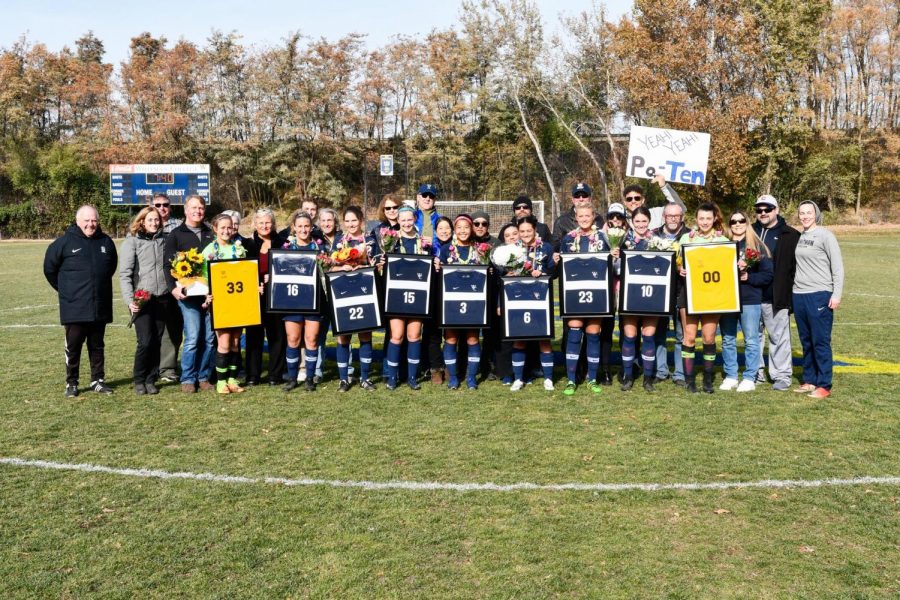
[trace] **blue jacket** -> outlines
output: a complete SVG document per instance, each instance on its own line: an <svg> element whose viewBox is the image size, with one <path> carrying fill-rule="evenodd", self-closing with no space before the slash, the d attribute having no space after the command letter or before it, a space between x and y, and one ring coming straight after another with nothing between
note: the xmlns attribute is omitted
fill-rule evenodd
<svg viewBox="0 0 900 600"><path fill-rule="evenodd" d="M424 212L420 209L416 207L415 214L415 223L417 230L421 233L423 231L424 219ZM436 224L441 215L435 210L431 217L432 227L432 237L433 245L436 245L437 240L435 234Z"/></svg>

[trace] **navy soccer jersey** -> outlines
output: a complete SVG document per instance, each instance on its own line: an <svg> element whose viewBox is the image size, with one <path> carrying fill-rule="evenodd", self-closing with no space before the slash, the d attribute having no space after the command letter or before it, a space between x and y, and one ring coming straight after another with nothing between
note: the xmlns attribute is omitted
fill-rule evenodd
<svg viewBox="0 0 900 600"><path fill-rule="evenodd" d="M334 274L329 275L330 280L332 299L332 308L337 332L348 331L363 331L381 328L381 320L378 308L374 274L371 270L363 273L353 272Z"/></svg>
<svg viewBox="0 0 900 600"><path fill-rule="evenodd" d="M429 306L430 279L432 264L430 257L420 258L401 258L389 256L387 264L388 276L387 280L385 304L385 312L393 314L427 315Z"/></svg>
<svg viewBox="0 0 900 600"><path fill-rule="evenodd" d="M551 318L550 285L548 281L536 279L504 280L503 285L504 311L504 322L506 336L516 338L545 338L551 336Z"/></svg>
<svg viewBox="0 0 900 600"><path fill-rule="evenodd" d="M442 322L445 327L481 327L486 323L487 313L487 276L485 271L469 268L455 268L451 265L445 265L442 269L443 277Z"/></svg>
<svg viewBox="0 0 900 600"><path fill-rule="evenodd" d="M610 312L609 297L610 281L609 264L606 257L591 257L569 256L561 254L563 276L564 306L566 316L588 315L602 315Z"/></svg>
<svg viewBox="0 0 900 600"><path fill-rule="evenodd" d="M627 312L653 314L666 314L670 312L671 281L670 272L672 261L665 257L648 255L629 255L625 262L625 273L624 284L622 288L622 310Z"/></svg>
<svg viewBox="0 0 900 600"><path fill-rule="evenodd" d="M315 311L318 290L316 257L311 254L275 254L272 264L271 293L271 305L278 311L290 310L299 313Z"/></svg>

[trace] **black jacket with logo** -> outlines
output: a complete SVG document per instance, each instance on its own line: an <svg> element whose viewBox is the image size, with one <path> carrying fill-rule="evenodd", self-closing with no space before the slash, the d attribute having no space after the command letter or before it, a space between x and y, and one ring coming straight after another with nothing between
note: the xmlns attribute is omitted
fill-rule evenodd
<svg viewBox="0 0 900 600"><path fill-rule="evenodd" d="M799 231L788 225L784 219L779 214L776 224L771 228L764 228L760 222L754 223L753 228L757 235L767 247L773 256L774 276L771 284L763 292L763 303L772 303L774 312L784 309L792 310L792 291L796 267L795 251L800 238Z"/></svg>
<svg viewBox="0 0 900 600"><path fill-rule="evenodd" d="M117 252L113 240L99 229L89 238L74 222L67 229L63 235L50 244L46 251L43 268L46 279L59 295L61 324L96 322L111 323L113 318L112 299L112 278L117 268Z"/></svg>
<svg viewBox="0 0 900 600"><path fill-rule="evenodd" d="M210 227L204 223L200 225L200 237L183 223L168 233L165 244L164 257L164 271L169 291L175 289L176 281L171 272L171 262L179 252L187 251L193 248L199 251L203 250L207 245L215 240L215 235Z"/></svg>

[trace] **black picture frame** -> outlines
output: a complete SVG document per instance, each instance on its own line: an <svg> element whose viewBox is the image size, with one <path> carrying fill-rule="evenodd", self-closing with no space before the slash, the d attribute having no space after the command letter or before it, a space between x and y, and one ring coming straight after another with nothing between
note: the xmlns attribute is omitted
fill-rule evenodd
<svg viewBox="0 0 900 600"><path fill-rule="evenodd" d="M325 296L317 261L318 252L314 250L273 249L269 250L269 264L267 290L267 311L274 314L299 315L321 315ZM294 295L282 293L283 288L291 285L303 285L308 292L303 295L298 294ZM294 297L298 299L293 304L289 299Z"/></svg>
<svg viewBox="0 0 900 600"><path fill-rule="evenodd" d="M250 327L260 325L262 321L262 313L259 295L258 260L254 258L228 258L208 261L207 268L210 294L213 294L215 289L218 285L219 272L219 266L237 263L246 263L252 267L245 281L239 282L244 284L243 289L247 290L248 299L240 310L233 312L241 317L237 319L232 318L226 325L222 323L222 317L217 324L216 314L222 310L223 302L209 304L210 323L213 330L218 328L227 329ZM255 298L255 302L251 302L248 298Z"/></svg>
<svg viewBox="0 0 900 600"><path fill-rule="evenodd" d="M374 266L360 268L350 271L331 271L325 274L327 285L329 311L334 335L346 335L377 330L384 328L384 318L380 296L378 277ZM353 315L346 319L342 319L341 311L345 308L363 309L372 305L374 309L372 316L374 323L370 321L358 327L354 327L351 322ZM361 293L342 299L340 292L335 291L335 287L359 290Z"/></svg>
<svg viewBox="0 0 900 600"><path fill-rule="evenodd" d="M508 276L500 278L500 297L502 332L504 339L517 341L553 339L555 330L553 283L549 274L537 277L529 276ZM536 312L540 314L545 326L538 331L541 320L526 317ZM523 291L528 291L528 298L512 299L513 294L521 295ZM513 314L513 310L525 310L521 319L517 313ZM534 287L534 294L523 288Z"/></svg>
<svg viewBox="0 0 900 600"><path fill-rule="evenodd" d="M430 317L432 279L434 274L433 267L433 257L429 255L419 254L387 253L385 259L383 289L383 302L382 311L385 317L422 319ZM420 269L424 274L422 279L414 281L399 280L395 281L391 276L391 269L392 265L402 261L412 261L420 264ZM414 302L407 302L405 297L407 293L424 294L424 299L416 298ZM422 307L419 311L406 307L407 303ZM398 295L391 292L399 292L403 294L403 302L398 302Z"/></svg>
<svg viewBox="0 0 900 600"><path fill-rule="evenodd" d="M693 316L701 316L705 314L741 314L743 306L740 291L740 282L737 264L739 257L738 243L733 241L723 241L701 244L687 244L681 246L682 262L686 271L685 283L686 289L686 313ZM727 266L730 275L733 279L734 285L729 294L735 301L731 310L714 309L698 310L696 304L691 283L692 268L692 262L687 259L687 254L696 250L727 246L733 247L734 253L734 260L729 262Z"/></svg>
<svg viewBox="0 0 900 600"><path fill-rule="evenodd" d="M562 319L581 319L598 318L612 316L615 310L614 297L614 279L613 258L611 254L607 252L591 252L561 253L558 268L560 292L560 314ZM568 262L587 263L586 269L591 269L591 276L577 282L570 280L566 267ZM577 302L567 302L566 299L569 292L577 292L585 294L591 294L590 298ZM605 311L597 304L601 299L605 299L606 307ZM599 273L603 268L605 264L606 279L600 278ZM597 263L592 269L589 263Z"/></svg>
<svg viewBox="0 0 900 600"><path fill-rule="evenodd" d="M675 311L676 297L676 277L678 276L675 251L637 250L626 250L621 250L622 272L619 289L618 307L620 315L647 316L654 316L661 317L673 315ZM651 311L632 308L629 301L628 286L636 284L653 286L666 285L664 310L658 311ZM648 274L633 275L629 270L629 263L640 257L651 259L665 259L668 263L666 275ZM635 263L634 268L639 267ZM654 266L654 270L658 268Z"/></svg>
<svg viewBox="0 0 900 600"><path fill-rule="evenodd" d="M490 304L490 287L489 265L459 264L447 264L441 266L439 316L440 329L482 329L488 327L488 312ZM454 273L463 273L469 278L474 278L479 285L483 283L482 290L468 290L464 291L448 289L454 285ZM466 302L481 302L483 310L470 310Z"/></svg>

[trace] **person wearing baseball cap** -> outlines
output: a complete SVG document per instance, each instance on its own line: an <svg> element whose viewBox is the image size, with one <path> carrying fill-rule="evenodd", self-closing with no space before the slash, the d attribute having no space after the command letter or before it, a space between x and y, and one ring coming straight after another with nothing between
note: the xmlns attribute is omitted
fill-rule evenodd
<svg viewBox="0 0 900 600"><path fill-rule="evenodd" d="M562 238L578 226L575 216L575 208L579 206L592 204L592 189L587 183L579 182L572 187L571 194L572 207L567 211L559 216L553 226L552 238L552 242L555 252L558 252ZM604 218L599 214L596 218L596 226L602 228L604 224Z"/></svg>
<svg viewBox="0 0 900 600"><path fill-rule="evenodd" d="M795 253L800 237L800 232L787 224L785 220L779 213L778 201L773 195L763 194L756 199L755 210L757 219L753 226L756 235L768 248L773 260L774 276L770 285L764 289L761 306L762 320L768 336L769 348L769 376L773 382L772 390L787 391L791 387L792 369L792 356L790 322L790 314L792 310L792 290L794 283L796 267ZM766 383L765 365L761 346L760 351L760 363L756 378L757 384Z"/></svg>
<svg viewBox="0 0 900 600"><path fill-rule="evenodd" d="M514 223L519 218L533 215L533 202L527 195L519 195L513 202L513 216L510 222ZM543 241L552 241L552 234L550 228L543 222L539 221L536 227L537 234Z"/></svg>
<svg viewBox="0 0 900 600"><path fill-rule="evenodd" d="M416 198L416 226L419 232L422 237L431 238L434 242L435 234L434 232L437 221L440 217L434 206L437 195L437 188L435 184L431 183L424 183L419 186Z"/></svg>

